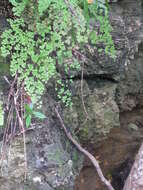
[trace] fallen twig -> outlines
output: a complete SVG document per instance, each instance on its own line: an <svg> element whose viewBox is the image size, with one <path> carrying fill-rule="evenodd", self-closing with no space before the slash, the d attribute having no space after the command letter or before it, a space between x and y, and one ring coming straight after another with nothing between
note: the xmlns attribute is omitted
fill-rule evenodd
<svg viewBox="0 0 143 190"><path fill-rule="evenodd" d="M19 125L21 128L22 133L23 131L22 135L23 133L23 138L24 150L24 154L25 168L25 180L27 177L27 157L26 146L26 142L25 131L23 121L21 117L20 116L19 112L17 108L17 98L18 97L14 96L14 102L16 113L18 119Z"/></svg>
<svg viewBox="0 0 143 190"><path fill-rule="evenodd" d="M6 76L4 76L5 81L10 85L10 90L8 96L7 106L6 107L8 111L9 107L10 99L14 92L14 86L17 80L17 74L16 74L14 79L11 85L11 83L10 83Z"/></svg>
<svg viewBox="0 0 143 190"><path fill-rule="evenodd" d="M17 78L17 73L12 83L11 84L5 75L4 77L5 81L9 84L10 88L8 96L8 99L6 107L9 112L8 115L5 132L4 133L2 146L1 151L1 163L3 162L4 156L5 148L8 143L11 144L11 142L16 135L17 135L16 131L17 127L17 123L19 123L19 130L22 135L23 135L24 149L24 155L25 173L25 178L26 180L27 172L27 158L26 149L25 134L25 130L23 121L24 119L24 98L23 94L24 90L24 82L23 82L19 84ZM15 119L13 116L13 112L17 112L16 113ZM2 169L2 166L1 167Z"/></svg>
<svg viewBox="0 0 143 190"><path fill-rule="evenodd" d="M87 122L88 118L89 120L90 118L86 109L84 100L83 95L83 81L84 67L84 61L82 65L81 78L81 90L80 88L81 92L81 99L83 107L83 108L86 118L82 125L83 125Z"/></svg>
<svg viewBox="0 0 143 190"><path fill-rule="evenodd" d="M96 169L99 176L102 182L107 186L109 190L114 190L114 189L110 183L104 176L100 167L97 160L96 161L95 157L82 147L81 146L75 139L74 140L71 134L66 128L62 119L56 107L55 110L56 115L60 122L61 126L65 133L67 137L76 147L79 151L89 158L92 163Z"/></svg>

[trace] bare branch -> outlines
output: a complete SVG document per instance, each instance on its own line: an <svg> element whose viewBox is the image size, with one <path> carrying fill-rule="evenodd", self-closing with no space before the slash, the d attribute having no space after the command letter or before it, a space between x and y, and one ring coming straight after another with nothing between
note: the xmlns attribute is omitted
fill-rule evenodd
<svg viewBox="0 0 143 190"><path fill-rule="evenodd" d="M87 111L84 100L83 93L83 81L84 67L84 61L82 65L81 78L81 90L80 88L81 92L81 99L84 111L86 118L83 124L81 125L83 125L87 122L88 118L89 120L90 118Z"/></svg>
<svg viewBox="0 0 143 190"><path fill-rule="evenodd" d="M14 98L14 102L16 113L18 120L20 128L21 127L23 134L22 132L23 136L24 148L24 152L25 166L25 180L27 177L27 157L26 146L26 142L25 131L23 121L21 117L20 116L19 112L17 108L17 98L15 94Z"/></svg>

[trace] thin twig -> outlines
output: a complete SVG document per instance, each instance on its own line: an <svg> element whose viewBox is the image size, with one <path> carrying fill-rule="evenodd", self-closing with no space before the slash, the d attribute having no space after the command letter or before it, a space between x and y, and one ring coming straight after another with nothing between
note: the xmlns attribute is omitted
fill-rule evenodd
<svg viewBox="0 0 143 190"><path fill-rule="evenodd" d="M73 51L75 54L75 56L77 56L81 58L82 60L81 76L81 83L80 87L81 95L81 99L83 108L86 118L82 125L86 125L85 124L89 118L91 121L91 118L90 118L85 105L83 94L83 85L84 71L84 64L87 60L88 58L77 50L75 49L73 49Z"/></svg>
<svg viewBox="0 0 143 190"><path fill-rule="evenodd" d="M14 96L14 102L16 113L18 118L19 126L21 127L23 134L24 149L24 153L25 167L25 180L27 177L27 159L26 144L25 130L24 127L23 122L19 114L19 112L17 108L17 98L18 97Z"/></svg>
<svg viewBox="0 0 143 190"><path fill-rule="evenodd" d="M18 119L19 127L19 131L23 134L24 150L24 155L25 173L25 180L27 176L27 159L26 146L25 131L23 121L24 117L23 112L24 112L23 108L24 100L23 93L24 83L19 84L17 80L17 73L12 83L11 84L5 75L4 77L5 81L9 84L10 88L8 96L8 99L6 107L7 107L7 110L9 110L6 127L3 138L3 142L1 152L1 164L4 158L4 150L7 143L9 142L11 146L11 139L12 141L15 135L16 137L16 131L17 121ZM13 117L13 111L15 108L16 116L14 124L13 122L14 118ZM10 101L11 103L10 111L9 109ZM9 135L9 130L11 130L10 133ZM15 92L15 88L17 89ZM15 85L16 83L16 87Z"/></svg>
<svg viewBox="0 0 143 190"><path fill-rule="evenodd" d="M6 144L7 139L6 134L7 136L10 126L10 120L11 116L12 112L11 114L13 107L12 103L11 105L8 116L7 121L6 128L5 128L3 137L1 149L1 153L3 153L4 148Z"/></svg>
<svg viewBox="0 0 143 190"><path fill-rule="evenodd" d="M7 110L9 105L9 104L12 93L13 95L14 87L15 83L17 79L17 74L16 74L14 79L11 85L11 86L8 97L8 103L7 101L8 105L7 103Z"/></svg>
<svg viewBox="0 0 143 190"><path fill-rule="evenodd" d="M5 157L6 153L7 149L6 151L6 146L9 140L9 135L8 134L10 127L10 121L12 117L12 115L11 117L13 109L13 105L12 103L8 114L8 116L6 126L6 128L5 128L3 137L1 149L0 156L1 170L1 175L3 173L2 169L3 171L3 161Z"/></svg>
<svg viewBox="0 0 143 190"><path fill-rule="evenodd" d="M10 90L8 96L7 106L6 107L8 111L10 99L11 97L14 93L13 94L14 90L14 86L17 80L17 74L16 74L14 79L12 83L13 84L11 84L6 76L4 76L5 81L10 85Z"/></svg>
<svg viewBox="0 0 143 190"><path fill-rule="evenodd" d="M84 61L82 65L81 76L81 90L80 88L81 92L81 97L83 108L86 118L83 124L81 125L83 125L87 122L88 118L89 120L90 118L86 109L84 100L83 95L83 81L84 67Z"/></svg>
<svg viewBox="0 0 143 190"><path fill-rule="evenodd" d="M99 165L98 162L93 155L88 152L88 151L81 147L81 145L74 139L73 138L71 134L66 128L62 119L56 107L55 110L56 115L60 122L61 126L63 129L67 137L76 147L79 151L89 158L92 163L96 169L97 172L102 182L107 186L109 190L114 190L114 189L108 180L105 178Z"/></svg>

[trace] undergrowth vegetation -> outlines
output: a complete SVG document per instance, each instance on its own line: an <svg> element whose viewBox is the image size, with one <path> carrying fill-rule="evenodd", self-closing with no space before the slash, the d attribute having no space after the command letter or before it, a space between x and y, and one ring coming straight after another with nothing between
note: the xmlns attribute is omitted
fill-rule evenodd
<svg viewBox="0 0 143 190"><path fill-rule="evenodd" d="M1 50L4 57L10 56L10 70L13 77L17 74L19 83L24 82L24 88L26 92L31 98L34 104L40 101L41 96L44 92L45 84L51 80L54 81L55 90L56 90L58 98L67 106L72 106L70 87L74 73L80 71L84 55L84 52L88 43L95 45L100 43L104 44L104 52L110 56L115 57L115 51L111 35L112 28L109 22L108 13L108 9L104 0L96 0L92 1L82 0L19 0L9 0L13 7L14 19L8 19L10 27L4 31L1 37L2 39ZM95 27L94 23L98 23L99 27ZM100 48L99 53L103 50Z"/></svg>
<svg viewBox="0 0 143 190"><path fill-rule="evenodd" d="M33 117L40 119L44 119L48 117L34 109L33 104L38 105L44 92L46 84L48 83L52 84L59 99L66 106L72 106L72 100L71 85L75 76L81 71L81 84L83 79L83 71L82 66L88 59L86 56L86 49L88 44L98 47L99 43L104 48L96 48L99 54L103 51L108 55L115 59L115 50L111 35L112 28L109 22L108 10L106 0L8 0L13 6L13 18L8 19L9 26L2 34L1 50L3 58L9 56L10 62L10 70L13 80L11 83L5 75L5 78L10 88L6 105L7 117L1 149L0 162L2 163L7 152L8 147L16 136L23 135L24 153L24 178L27 179L28 168L27 163L26 138L25 133L28 129L25 127L35 127L31 125ZM104 177L96 159L88 152L79 145L78 142L73 139L71 134L66 128L57 108L58 107L53 108L57 118L60 122L61 126L69 140L76 146L78 150L85 154L92 162L97 169L98 174L110 188L111 185ZM87 117L87 114L83 99L81 100ZM3 117L0 117L0 125L3 125ZM0 116L2 113L2 108L0 103ZM82 90L82 83L81 85L81 92ZM2 169L4 166L0 165Z"/></svg>

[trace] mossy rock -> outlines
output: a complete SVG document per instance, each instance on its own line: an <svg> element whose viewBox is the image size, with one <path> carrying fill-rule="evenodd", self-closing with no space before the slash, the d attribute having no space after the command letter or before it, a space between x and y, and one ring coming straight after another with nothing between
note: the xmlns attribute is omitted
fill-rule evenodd
<svg viewBox="0 0 143 190"><path fill-rule="evenodd" d="M86 121L86 116L81 99L80 90L79 91L80 85L80 83L76 82L75 86L77 86L76 92L76 96L74 96L73 101L73 106L70 110L65 108L64 113L64 119L67 124L70 128L73 133L76 131L79 136L81 140L85 140L96 141L98 136L104 136L109 133L111 128L115 127L119 127L120 126L119 121L119 110L115 100L116 84L109 83L105 83L105 84L99 87L95 87L92 91L84 80L83 94L85 107L89 117Z"/></svg>

